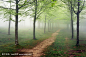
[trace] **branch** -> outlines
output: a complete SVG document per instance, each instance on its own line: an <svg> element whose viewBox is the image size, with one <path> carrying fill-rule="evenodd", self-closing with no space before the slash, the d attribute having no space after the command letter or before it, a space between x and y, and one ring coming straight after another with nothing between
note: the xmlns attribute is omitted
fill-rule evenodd
<svg viewBox="0 0 86 57"><path fill-rule="evenodd" d="M17 8L19 9L25 6L26 2L24 2L24 3L21 7ZM30 4L35 3L33 2L27 2ZM28 5L28 4L27 3L27 5Z"/></svg>
<svg viewBox="0 0 86 57"><path fill-rule="evenodd" d="M7 1L2 1L5 2L9 2L11 1ZM14 3L16 4L16 3L12 1L10 2Z"/></svg>
<svg viewBox="0 0 86 57"><path fill-rule="evenodd" d="M44 6L42 6L38 13L42 10ZM45 6L51 3L51 2L45 5Z"/></svg>
<svg viewBox="0 0 86 57"><path fill-rule="evenodd" d="M10 9L11 8L5 8L7 7L0 6L0 8L6 9ZM16 10L17 9L12 9L11 7L12 10Z"/></svg>
<svg viewBox="0 0 86 57"><path fill-rule="evenodd" d="M23 7L24 7L26 2L24 2L24 4L20 7L18 9L22 8ZM19 0L19 1L20 1L21 0Z"/></svg>
<svg viewBox="0 0 86 57"><path fill-rule="evenodd" d="M42 14L45 10L46 8L43 10L44 11L40 13L37 17L37 19L40 15L41 14Z"/></svg>
<svg viewBox="0 0 86 57"><path fill-rule="evenodd" d="M85 0L84 1L84 2L80 11L79 10L79 14L83 9L85 2Z"/></svg>
<svg viewBox="0 0 86 57"><path fill-rule="evenodd" d="M73 10L76 15L77 13L74 9L74 7L72 7Z"/></svg>

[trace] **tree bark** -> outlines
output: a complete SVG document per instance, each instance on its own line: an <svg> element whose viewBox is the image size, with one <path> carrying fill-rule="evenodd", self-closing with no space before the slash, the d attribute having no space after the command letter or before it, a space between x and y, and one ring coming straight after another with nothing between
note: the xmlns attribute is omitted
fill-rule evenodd
<svg viewBox="0 0 86 57"><path fill-rule="evenodd" d="M45 34L46 28L46 15L45 17L45 21L44 32Z"/></svg>
<svg viewBox="0 0 86 57"><path fill-rule="evenodd" d="M79 13L77 13L77 42L76 44L78 47L79 43Z"/></svg>
<svg viewBox="0 0 86 57"><path fill-rule="evenodd" d="M49 31L49 20L48 22L48 33Z"/></svg>
<svg viewBox="0 0 86 57"><path fill-rule="evenodd" d="M10 21L11 17L11 13L10 12L9 24L8 31L8 35L10 35L10 29L11 19ZM11 9L11 2L10 3L10 11ZM11 0L10 0L10 1L11 1Z"/></svg>
<svg viewBox="0 0 86 57"><path fill-rule="evenodd" d="M50 32L51 30L51 21L50 23Z"/></svg>
<svg viewBox="0 0 86 57"><path fill-rule="evenodd" d="M79 46L79 10L80 2L79 1L81 0L78 0L78 7L77 18L77 41L76 46Z"/></svg>
<svg viewBox="0 0 86 57"><path fill-rule="evenodd" d="M53 22L52 24L52 32L53 30Z"/></svg>
<svg viewBox="0 0 86 57"><path fill-rule="evenodd" d="M35 34L35 24L36 20L37 8L37 0L35 0L35 13L33 25L33 39L36 39Z"/></svg>
<svg viewBox="0 0 86 57"><path fill-rule="evenodd" d="M72 40L74 35L73 28L73 17L72 19L73 15L73 11L72 6L72 1L71 4L71 22L72 34Z"/></svg>
<svg viewBox="0 0 86 57"><path fill-rule="evenodd" d="M19 45L18 42L18 0L16 0L16 14L15 18L16 16L15 25L15 45Z"/></svg>
<svg viewBox="0 0 86 57"><path fill-rule="evenodd" d="M33 28L33 39L37 39L35 37L35 20L36 20L34 16Z"/></svg>
<svg viewBox="0 0 86 57"><path fill-rule="evenodd" d="M10 13L9 24L8 31L8 35L10 35L10 26L11 22L10 17L11 19L11 15Z"/></svg>

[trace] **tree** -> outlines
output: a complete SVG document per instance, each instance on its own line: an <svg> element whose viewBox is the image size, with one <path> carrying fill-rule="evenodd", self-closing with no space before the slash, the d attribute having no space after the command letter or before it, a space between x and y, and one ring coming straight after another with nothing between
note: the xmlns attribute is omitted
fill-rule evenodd
<svg viewBox="0 0 86 57"><path fill-rule="evenodd" d="M10 34L10 30L11 18L11 14L10 12L9 22L8 33L9 36ZM11 9L11 0L10 1L10 11Z"/></svg>
<svg viewBox="0 0 86 57"><path fill-rule="evenodd" d="M76 46L79 46L79 15L80 15L80 13L83 9L84 8L85 0L84 0L84 3L82 4L83 1L80 0L73 0L72 2L74 2L73 7L72 6L74 13L77 15L77 42L76 42ZM74 6L77 7L77 11L74 10ZM76 6L76 3L77 3L77 6ZM81 5L82 5L82 6ZM81 6L81 7L80 6Z"/></svg>
<svg viewBox="0 0 86 57"><path fill-rule="evenodd" d="M72 0L60 0L64 3L65 3L70 11L71 17L71 25L72 37L71 39L73 39L74 35L73 26L73 13L72 4Z"/></svg>
<svg viewBox="0 0 86 57"><path fill-rule="evenodd" d="M16 0L16 4L16 9L10 8L11 10L15 11L13 10L17 11L11 14L15 15L15 45L19 45L18 40L18 15L20 14L21 16L21 13L19 13L19 8L20 10L23 6L24 7L28 5L26 0L25 0L23 4L19 4L20 0ZM1 8L6 9L10 9L8 8L1 6L0 7ZM6 2L10 2L15 3L15 2L11 1L4 1ZM5 13L10 13L10 11L9 11ZM12 20L11 17L10 19ZM22 21L21 19L20 21ZM31 1L31 3L32 3L32 2ZM14 21L14 20L13 19L13 21Z"/></svg>
<svg viewBox="0 0 86 57"><path fill-rule="evenodd" d="M45 16L45 21L44 32L45 34L46 28L46 14Z"/></svg>
<svg viewBox="0 0 86 57"><path fill-rule="evenodd" d="M35 24L38 17L39 19L39 17L46 9L47 7L48 9L48 5L52 2L50 1L41 1L41 3L42 4L44 4L39 6L36 4L41 4L39 3L40 1L38 0L34 0L34 5L33 5L35 8L34 12L33 10L34 15L33 28L33 39L36 39L35 34ZM46 2L46 3L45 4L45 2Z"/></svg>

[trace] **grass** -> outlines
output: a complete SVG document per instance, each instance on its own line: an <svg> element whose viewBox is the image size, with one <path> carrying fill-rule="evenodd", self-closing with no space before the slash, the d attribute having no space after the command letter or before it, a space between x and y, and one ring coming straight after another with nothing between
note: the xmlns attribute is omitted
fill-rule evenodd
<svg viewBox="0 0 86 57"><path fill-rule="evenodd" d="M69 31L65 29L64 29L60 31L56 38L55 42L50 46L45 49L43 53L44 53L44 55L40 57L71 57L69 56L73 57L71 56L76 57L86 57L86 41L80 41L80 46L74 46L76 45L76 41L75 38L76 40L76 35L74 36L74 40L71 40L71 35L70 31ZM85 38L86 36L82 37L84 36L80 33L80 40L85 40ZM82 33L83 33L83 32L82 31Z"/></svg>
<svg viewBox="0 0 86 57"><path fill-rule="evenodd" d="M55 30L50 32L46 31L46 32L44 35L43 29L36 29L36 36L37 40L33 40L33 33L32 29L19 29L18 35L19 34L18 36L19 40L18 38L19 42L19 46L15 46L15 36L14 32L15 32L13 27L11 30L11 35L8 35L7 33L7 29L5 28L0 28L0 55L1 57L1 53L4 52L17 52L18 49L27 48L29 49L32 48L44 40L52 36L51 35L54 31L55 33L56 28ZM3 56L6 57L8 56ZM9 55L8 57L10 57Z"/></svg>

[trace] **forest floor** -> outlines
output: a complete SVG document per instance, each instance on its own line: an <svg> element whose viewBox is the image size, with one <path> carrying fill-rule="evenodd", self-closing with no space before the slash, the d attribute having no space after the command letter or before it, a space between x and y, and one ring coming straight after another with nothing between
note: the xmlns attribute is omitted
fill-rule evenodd
<svg viewBox="0 0 86 57"><path fill-rule="evenodd" d="M53 45L51 44L55 41L56 35L57 37L59 30L60 32L60 29L58 30L54 33L53 33L51 37L43 41L39 44L33 48L31 49L19 49L18 52L30 52L31 53L32 51L33 55L27 56L21 55L23 56L19 55L21 56L14 56L17 57L41 57L39 56L44 55L43 52L44 49L51 45Z"/></svg>

